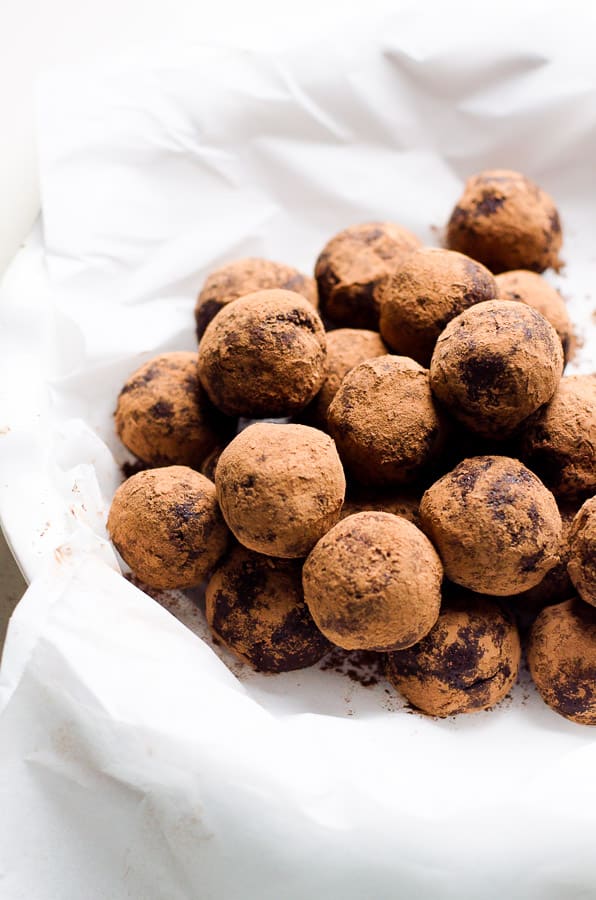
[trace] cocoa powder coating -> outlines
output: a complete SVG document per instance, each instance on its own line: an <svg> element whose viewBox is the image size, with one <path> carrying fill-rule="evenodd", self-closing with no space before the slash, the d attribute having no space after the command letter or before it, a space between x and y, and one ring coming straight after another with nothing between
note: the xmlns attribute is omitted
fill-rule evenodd
<svg viewBox="0 0 596 900"><path fill-rule="evenodd" d="M528 664L534 682L543 700L555 711L566 718L581 724L596 725L596 609L577 599L569 599L563 603L545 608L536 619L531 632L527 652Z"/></svg>
<svg viewBox="0 0 596 900"><path fill-rule="evenodd" d="M136 576L151 587L162 589L186 588L198 585L223 555L228 544L229 535L217 503L215 485L198 472L183 466L172 466L142 471L126 480L115 493L109 513L107 528L115 547Z"/></svg>
<svg viewBox="0 0 596 900"><path fill-rule="evenodd" d="M460 591L445 602L435 625L421 641L408 649L388 655L387 678L411 704L429 715L442 717L464 713L471 713L490 708L503 699L516 681L519 668L521 652L519 635L513 619L495 603L482 596Z"/></svg>
<svg viewBox="0 0 596 900"><path fill-rule="evenodd" d="M557 497L568 500L587 498L596 493L596 375L575 375L562 378L550 402L525 423L520 450L521 457L528 466L533 469Z"/></svg>
<svg viewBox="0 0 596 900"><path fill-rule="evenodd" d="M225 307L209 325L199 345L198 369L201 382L214 405L226 414L255 418L288 416L306 406L319 391L325 376L326 339L322 322L310 303L297 293L283 290L267 290L250 294Z"/></svg>
<svg viewBox="0 0 596 900"><path fill-rule="evenodd" d="M385 651L405 648L420 640L432 627L438 616L441 599L442 566L433 546L421 531L405 519L385 512L361 512L345 518L319 540L305 562L303 572L304 596L315 623L331 642L345 649Z"/></svg>
<svg viewBox="0 0 596 900"><path fill-rule="evenodd" d="M413 358L423 366L428 366L438 337L450 320L474 304L497 298L497 286L493 275L481 264L458 252L433 248L422 248L410 254L395 272L387 280L380 294L380 331L384 341L395 353Z"/></svg>
<svg viewBox="0 0 596 900"><path fill-rule="evenodd" d="M575 587L582 599L587 603L596 606L596 496L583 504L572 524L569 541L568 572Z"/></svg>
<svg viewBox="0 0 596 900"><path fill-rule="evenodd" d="M322 315L338 326L378 330L379 322L379 301L377 293L385 280L409 253L421 246L419 239L405 228L390 222L374 222L350 226L332 237L318 257L315 268L315 276L317 281Z"/></svg>
<svg viewBox="0 0 596 900"><path fill-rule="evenodd" d="M333 441L327 434L310 427L296 424L280 425L257 422L242 431L222 453L216 468L215 478L218 499L226 522L238 541L248 548L264 554L285 558L305 557L322 535L338 521L345 494L345 479L342 466Z"/></svg>
<svg viewBox="0 0 596 900"><path fill-rule="evenodd" d="M554 498L537 477L517 460L498 456L482 456L465 460L426 491L420 505L421 526L437 548L448 578L455 583L480 593L502 596L517 594L539 583L547 571L557 564L562 528L561 518Z"/></svg>
<svg viewBox="0 0 596 900"><path fill-rule="evenodd" d="M300 415L301 421L324 430L328 428L327 412L330 405L334 398L345 375L360 363L368 359L387 354L387 349L378 332L364 329L341 328L326 334L326 346L325 377L320 390L312 402Z"/></svg>
<svg viewBox="0 0 596 900"><path fill-rule="evenodd" d="M199 380L195 352L170 352L159 355L136 370L126 382L119 395L115 417L116 429L121 441L132 453L149 466L182 465L198 467L212 450L235 431L236 422L222 415L211 403Z"/></svg>
<svg viewBox="0 0 596 900"><path fill-rule="evenodd" d="M537 585L510 598L513 609L524 614L525 619L536 615L545 606L561 602L574 594L574 588L568 573L567 566L570 554L570 534L573 521L577 512L577 506L572 507L566 506L559 506L562 524L561 539L557 553L559 561L553 568L548 571Z"/></svg>
<svg viewBox="0 0 596 900"><path fill-rule="evenodd" d="M262 258L243 258L220 267L209 274L197 299L195 313L197 336L201 338L208 325L223 307L241 297L261 290L274 289L282 289L300 293L317 309L318 303L318 294L315 280L290 266Z"/></svg>
<svg viewBox="0 0 596 900"><path fill-rule="evenodd" d="M452 213L447 228L447 246L480 261L493 272L498 273L509 270L522 269L540 272L550 267L558 270L562 264L559 255L562 242L562 233L559 215L551 197L527 177L518 172L507 170L492 170L482 172L468 179L462 195Z"/></svg>
<svg viewBox="0 0 596 900"><path fill-rule="evenodd" d="M412 360L404 357L386 355L363 362L350 371L343 380L328 412L329 429L336 442L343 462L356 480L369 485L397 485L412 482L438 454L444 439L442 424L434 405L429 385L428 372Z"/></svg>
<svg viewBox="0 0 596 900"><path fill-rule="evenodd" d="M540 313L518 302L496 300L477 304L452 320L439 337L432 358L430 369L430 383L434 395L465 426L484 437L508 437L529 416L552 398L561 377L563 366L563 350L557 333Z"/></svg>
<svg viewBox="0 0 596 900"><path fill-rule="evenodd" d="M572 344L573 330L565 302L559 292L539 274L526 270L514 270L497 275L495 280L497 285L498 298L504 300L522 302L539 312L553 327L559 336L563 349L565 363L567 362Z"/></svg>
<svg viewBox="0 0 596 900"><path fill-rule="evenodd" d="M276 673L312 666L332 647L315 625L304 601L302 586L302 562L297 560L277 559L259 554L237 545L228 555L212 576L206 591L206 617L214 635L234 654L258 671Z"/></svg>

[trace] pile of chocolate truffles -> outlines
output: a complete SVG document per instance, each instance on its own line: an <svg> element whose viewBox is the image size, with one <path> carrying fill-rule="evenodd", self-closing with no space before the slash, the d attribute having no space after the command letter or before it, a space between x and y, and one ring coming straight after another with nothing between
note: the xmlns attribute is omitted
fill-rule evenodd
<svg viewBox="0 0 596 900"><path fill-rule="evenodd" d="M131 374L119 395L115 425L123 444L139 459L139 471L119 486L109 512L108 531L123 560L144 584L159 589L194 587L206 580L206 616L215 641L259 672L278 673L313 665L333 648L378 654L389 682L417 709L441 717L491 708L507 694L518 677L523 637L532 678L545 702L564 717L587 725L596 723L596 375L562 375L572 349L572 330L564 300L540 273L560 267L561 227L556 207L546 192L520 173L496 169L470 178L446 225L446 249L424 247L416 236L394 222L359 223L339 232L322 248L311 277L287 265L257 258L236 260L209 273L195 305L199 352L163 352Z"/></svg>

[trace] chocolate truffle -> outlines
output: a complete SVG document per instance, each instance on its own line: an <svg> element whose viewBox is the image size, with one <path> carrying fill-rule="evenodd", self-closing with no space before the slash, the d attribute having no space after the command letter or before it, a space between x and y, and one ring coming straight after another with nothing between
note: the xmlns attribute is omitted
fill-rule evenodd
<svg viewBox="0 0 596 900"><path fill-rule="evenodd" d="M209 325L199 346L198 368L201 381L214 405L226 414L255 418L287 416L305 407L315 396L323 383L325 372L326 340L322 322L310 303L297 293L283 290L267 290L250 294L226 306Z"/></svg>
<svg viewBox="0 0 596 900"><path fill-rule="evenodd" d="M570 552L569 540L571 528L577 509L577 507L559 507L562 523L561 539L557 553L560 561L545 574L542 580L535 586L511 598L512 605L516 612L522 613L524 621L528 621L528 616L533 619L544 606L560 602L573 595L574 589L567 568Z"/></svg>
<svg viewBox="0 0 596 900"><path fill-rule="evenodd" d="M586 725L596 725L596 610L577 599L570 599L562 603L545 608L537 618L531 632L527 652L528 663L533 680L542 698L554 711L571 720Z"/></svg>
<svg viewBox="0 0 596 900"><path fill-rule="evenodd" d="M550 267L557 269L562 265L559 256L562 240L560 219L552 198L528 178L517 172L505 170L483 171L467 180L462 196L453 211L447 227L447 246L480 261L495 273L517 269L524 269L540 272Z"/></svg>
<svg viewBox="0 0 596 900"><path fill-rule="evenodd" d="M395 272L387 280L380 294L380 331L385 342L394 352L411 357L424 366L428 366L438 337L450 320L476 303L496 299L497 287L493 275L481 264L460 253L436 248L422 248L410 254Z"/></svg>
<svg viewBox="0 0 596 900"><path fill-rule="evenodd" d="M431 631L418 643L408 649L388 654L387 678L413 706L430 715L442 717L464 713L472 713L492 707L504 698L516 680L519 668L521 651L519 635L513 619L495 603L482 596L463 592L448 599Z"/></svg>
<svg viewBox="0 0 596 900"><path fill-rule="evenodd" d="M534 415L525 425L520 448L521 457L528 466L533 469L557 497L568 499L584 499L596 493L596 375L563 376L550 403Z"/></svg>
<svg viewBox="0 0 596 900"><path fill-rule="evenodd" d="M341 463L334 444L329 436L311 427L296 424L278 425L266 423L256 423L246 428L222 452L215 474L218 498L225 520L238 541L248 548L268 555L286 558L306 556L321 536L338 521L345 494L345 479Z"/></svg>
<svg viewBox="0 0 596 900"><path fill-rule="evenodd" d="M345 501L341 514L342 519L359 512L368 511L377 511L390 513L402 517L419 527L419 509L421 496L419 492L409 490L405 488L399 491L376 490L356 490L352 488Z"/></svg>
<svg viewBox="0 0 596 900"><path fill-rule="evenodd" d="M390 222L373 222L349 227L335 235L326 245L317 260L315 268L315 276L317 281L322 315L335 325L378 330L379 320L379 304L377 292L384 281L409 253L421 246L419 239L405 228Z"/></svg>
<svg viewBox="0 0 596 900"><path fill-rule="evenodd" d="M119 395L115 418L117 432L124 445L143 462L151 466L179 464L198 467L206 456L227 436L233 434L236 424L214 408L199 381L196 353L186 352L169 352L158 356L143 365L130 376Z"/></svg>
<svg viewBox="0 0 596 900"><path fill-rule="evenodd" d="M480 593L502 596L517 594L539 583L545 574L557 563L562 527L561 518L554 498L536 476L515 459L496 456L482 456L465 460L426 491L421 501L420 512L422 527L437 548L448 578L455 583Z"/></svg>
<svg viewBox="0 0 596 900"><path fill-rule="evenodd" d="M262 290L273 289L282 289L300 293L317 309L318 303L317 285L314 279L303 274L293 267L261 258L243 258L227 264L215 270L208 275L196 302L195 313L197 336L201 338L209 323L223 307L242 296Z"/></svg>
<svg viewBox="0 0 596 900"><path fill-rule="evenodd" d="M415 479L440 449L443 437L441 424L432 400L427 371L411 359L387 355L363 362L346 375L328 411L329 430L336 442L342 459L354 478L363 483L371 485L405 484Z"/></svg>
<svg viewBox="0 0 596 900"><path fill-rule="evenodd" d="M530 415L551 399L560 380L563 368L563 351L557 333L540 313L518 302L496 300L477 304L452 320L439 337L432 358L430 369L430 384L435 397L445 405L454 416L471 430L485 437L507 437Z"/></svg>
<svg viewBox="0 0 596 900"><path fill-rule="evenodd" d="M326 346L325 379L319 392L312 402L300 415L301 421L327 431L327 414L329 406L334 398L345 375L360 363L368 359L387 354L387 349L378 332L362 329L345 328L329 332L326 337Z"/></svg>
<svg viewBox="0 0 596 900"><path fill-rule="evenodd" d="M115 547L136 576L151 587L162 589L186 588L198 585L226 551L229 535L217 503L215 485L198 472L182 465L144 470L126 480L115 493L109 514L107 528Z"/></svg>
<svg viewBox="0 0 596 900"><path fill-rule="evenodd" d="M504 300L522 302L536 310L551 324L559 336L562 344L565 362L568 362L573 334L573 328L567 310L565 302L559 292L539 274L525 270L515 270L496 275L498 298Z"/></svg>
<svg viewBox="0 0 596 900"><path fill-rule="evenodd" d="M380 651L403 649L419 641L431 628L437 619L441 600L442 566L433 546L418 528L403 518L382 512L361 512L343 519L318 542L306 560L303 571L304 596L315 623L331 642L347 650L357 649Z"/></svg>
<svg viewBox="0 0 596 900"><path fill-rule="evenodd" d="M214 635L235 655L258 671L276 673L312 666L332 647L315 625L304 601L301 576L302 564L299 560L277 559L256 553L237 545L230 553L212 576L206 591L206 617Z"/></svg>
<svg viewBox="0 0 596 900"><path fill-rule="evenodd" d="M596 496L584 503L573 522L569 540L569 548L568 571L574 585L583 600L596 607Z"/></svg>

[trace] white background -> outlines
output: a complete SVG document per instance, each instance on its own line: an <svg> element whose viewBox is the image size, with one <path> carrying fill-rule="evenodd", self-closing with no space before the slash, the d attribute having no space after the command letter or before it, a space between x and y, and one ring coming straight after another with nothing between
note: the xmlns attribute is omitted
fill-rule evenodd
<svg viewBox="0 0 596 900"><path fill-rule="evenodd" d="M293 3L282 0L0 0L0 105L2 128L0 139L0 272L4 269L34 222L39 210L39 199L34 132L34 84L39 73L60 63L84 61L113 54L129 54L134 47L158 42L184 40L249 44L284 44L300 34L313 34L329 25L368 11L405 9L428 18L428 28L441 31L443 19L458 20L459 28L486 36L493 10L475 0L428 0L424 3L410 0L302 0ZM501 0L494 14L510 21L513 40L518 26L518 14L532 9L541 21L550 20L556 38L572 47L576 30L584 25L593 0L521 0Z"/></svg>
<svg viewBox="0 0 596 900"><path fill-rule="evenodd" d="M299 33L306 34L335 21L344 21L362 9L362 5L345 0L300 0L295 4L277 0L119 0L0 0L0 109L2 113L2 131L0 144L0 272L5 267L30 229L38 213L39 201L35 141L34 87L37 76L46 69L64 63L84 61L109 55L127 55L137 47L158 42L192 41L260 45L291 40ZM366 0L366 9L416 7L413 3Z"/></svg>

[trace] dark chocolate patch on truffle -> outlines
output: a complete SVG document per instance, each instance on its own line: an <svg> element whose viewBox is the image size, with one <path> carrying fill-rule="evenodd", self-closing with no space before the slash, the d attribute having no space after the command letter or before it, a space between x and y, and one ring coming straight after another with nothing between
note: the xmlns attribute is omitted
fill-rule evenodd
<svg viewBox="0 0 596 900"><path fill-rule="evenodd" d="M476 214L479 215L489 216L495 213L505 202L505 198L497 196L492 191L485 191L482 196L482 200L476 204Z"/></svg>
<svg viewBox="0 0 596 900"><path fill-rule="evenodd" d="M507 362L499 355L486 352L481 356L471 356L461 362L459 367L466 389L469 398L474 402L491 398L500 380L507 370Z"/></svg>
<svg viewBox="0 0 596 900"><path fill-rule="evenodd" d="M536 553L522 557L520 564L520 568L521 572L526 573L533 572L542 561L546 552L541 548Z"/></svg>
<svg viewBox="0 0 596 900"><path fill-rule="evenodd" d="M150 415L157 419L170 419L173 413L173 406L169 401L161 400L151 406L149 410Z"/></svg>

